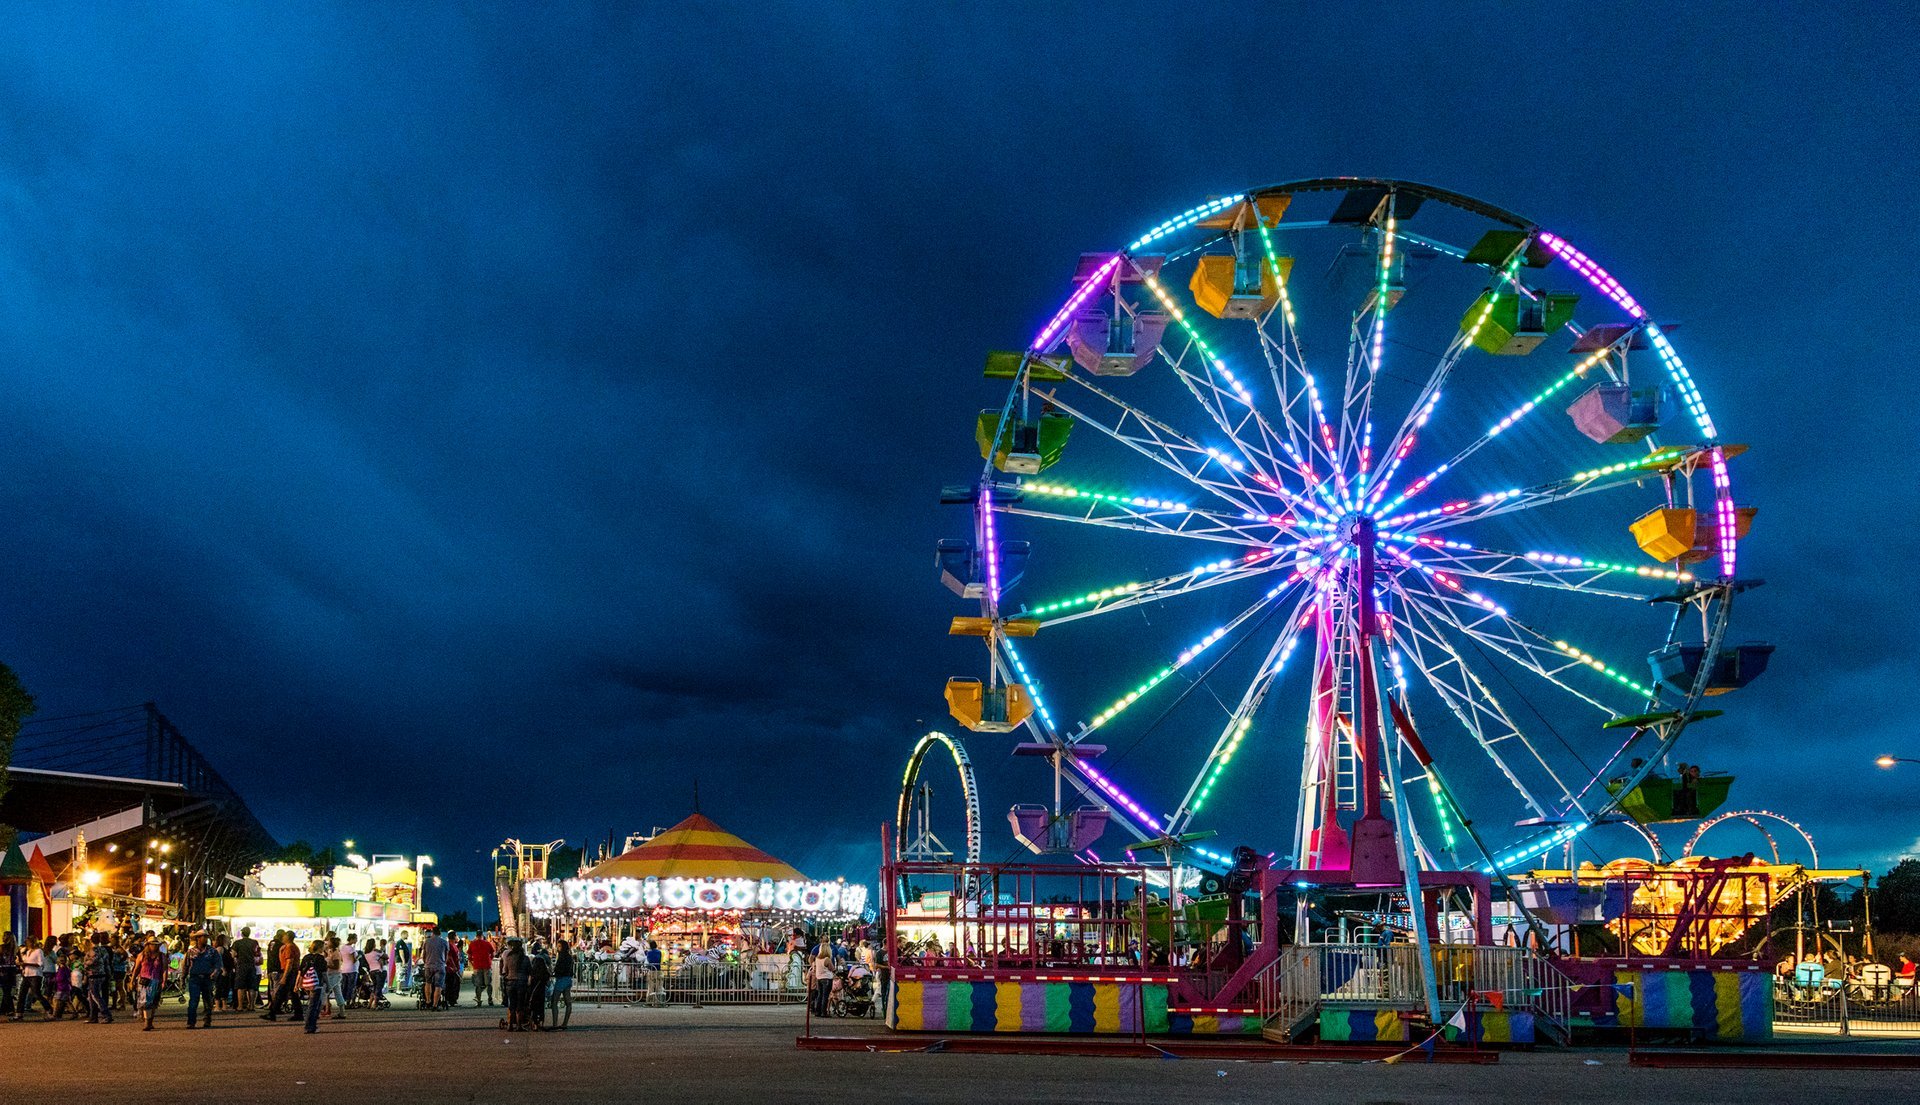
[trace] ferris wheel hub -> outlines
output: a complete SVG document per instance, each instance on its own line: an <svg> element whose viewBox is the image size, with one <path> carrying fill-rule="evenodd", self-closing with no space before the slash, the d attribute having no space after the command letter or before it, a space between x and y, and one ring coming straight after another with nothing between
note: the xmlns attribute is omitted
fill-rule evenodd
<svg viewBox="0 0 1920 1105"><path fill-rule="evenodd" d="M1336 537L1341 544L1357 546L1374 543L1376 533L1375 521L1371 515L1363 511L1355 511L1342 516L1336 523Z"/></svg>

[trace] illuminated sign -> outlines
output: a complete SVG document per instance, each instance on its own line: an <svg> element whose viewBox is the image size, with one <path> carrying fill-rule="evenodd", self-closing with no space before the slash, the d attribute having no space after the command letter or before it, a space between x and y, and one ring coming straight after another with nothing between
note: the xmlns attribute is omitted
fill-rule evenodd
<svg viewBox="0 0 1920 1105"><path fill-rule="evenodd" d="M639 879L622 877L555 880L529 880L523 884L522 898L532 916L544 918L573 913L602 914L664 907L679 910L720 911L773 910L830 917L860 915L866 904L867 888L842 882L760 879L654 878Z"/></svg>
<svg viewBox="0 0 1920 1105"><path fill-rule="evenodd" d="M156 902L163 900L162 879L157 872L147 872L144 877L142 893L142 898L147 901Z"/></svg>
<svg viewBox="0 0 1920 1105"><path fill-rule="evenodd" d="M261 897L276 898L309 898L312 878L311 873L305 865L294 863L267 863L256 869L255 876L260 885Z"/></svg>

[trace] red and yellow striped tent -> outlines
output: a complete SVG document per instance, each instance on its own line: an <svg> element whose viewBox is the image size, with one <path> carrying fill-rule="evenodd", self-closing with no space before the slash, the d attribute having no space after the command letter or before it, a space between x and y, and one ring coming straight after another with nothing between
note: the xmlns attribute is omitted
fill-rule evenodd
<svg viewBox="0 0 1920 1105"><path fill-rule="evenodd" d="M643 844L593 867L587 875L594 878L734 878L800 880L807 878L795 868L744 841L697 812Z"/></svg>

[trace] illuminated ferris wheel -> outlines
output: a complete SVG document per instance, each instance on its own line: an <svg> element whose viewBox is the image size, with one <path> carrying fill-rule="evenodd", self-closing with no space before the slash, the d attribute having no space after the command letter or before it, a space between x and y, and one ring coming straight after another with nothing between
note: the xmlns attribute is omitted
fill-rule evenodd
<svg viewBox="0 0 1920 1105"><path fill-rule="evenodd" d="M982 475L944 497L971 510L972 535L940 543L943 581L978 607L950 627L987 644L984 671L946 685L952 715L975 732L1033 731L1028 746L1101 807L1013 815L1016 833L1035 850L1084 854L1109 813L1142 840L1216 868L1228 857L1189 842L1226 795L1291 821L1292 863L1302 869L1356 866L1371 826L1390 821L1419 866L1501 870L1609 821L1656 822L1704 817L1725 799L1730 777L1681 766L1677 743L1715 696L1757 677L1772 649L1729 637L1738 548L1755 512L1735 496L1729 463L1743 448L1725 441L1669 332L1601 264L1565 239L1497 206L1428 186L1387 179L1333 178L1295 182L1214 199L1156 225L1118 251L1082 255L1065 300L1025 350L989 355L985 375L1011 383L1001 404L976 416ZM1093 644L1138 666L1134 678L1082 659ZM1264 754L1260 779L1234 781L1235 767ZM1125 744L1126 761L1095 763L1103 744Z"/></svg>

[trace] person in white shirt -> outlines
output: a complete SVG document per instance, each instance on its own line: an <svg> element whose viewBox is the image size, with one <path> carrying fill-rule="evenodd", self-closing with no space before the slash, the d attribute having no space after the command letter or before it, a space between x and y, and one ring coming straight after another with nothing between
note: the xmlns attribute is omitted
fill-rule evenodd
<svg viewBox="0 0 1920 1105"><path fill-rule="evenodd" d="M43 988L45 953L39 945L29 941L20 957L21 984L12 1019L20 1022L28 1009L37 1001L50 1013L52 1008Z"/></svg>

